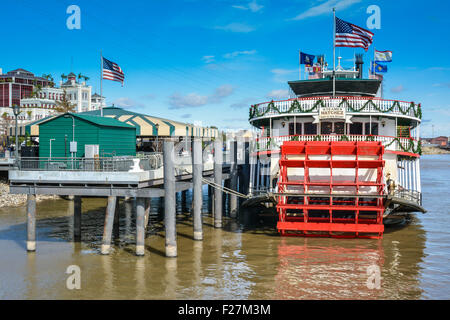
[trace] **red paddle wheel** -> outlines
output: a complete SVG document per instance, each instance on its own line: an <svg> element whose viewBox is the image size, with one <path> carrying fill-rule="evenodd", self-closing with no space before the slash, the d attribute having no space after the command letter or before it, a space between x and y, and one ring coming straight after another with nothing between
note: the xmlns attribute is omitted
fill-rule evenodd
<svg viewBox="0 0 450 320"><path fill-rule="evenodd" d="M280 171L278 185L278 200L277 209L279 216L277 227L281 235L348 237L371 238L380 238L384 230L383 220L384 204L384 188L383 169L385 164L383 158L384 148L381 142L327 142L315 141L309 142L292 141L284 143L281 147Z"/></svg>

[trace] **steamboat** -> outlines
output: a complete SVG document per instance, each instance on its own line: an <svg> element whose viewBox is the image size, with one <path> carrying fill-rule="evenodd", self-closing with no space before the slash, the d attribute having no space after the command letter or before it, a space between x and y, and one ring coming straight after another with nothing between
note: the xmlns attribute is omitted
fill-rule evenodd
<svg viewBox="0 0 450 320"><path fill-rule="evenodd" d="M421 143L420 139L421 105L413 102L384 99L382 95L382 77L369 72L369 78L363 78L363 55L355 55L354 66L347 69L341 67L340 56L337 68L329 69L322 55L318 58L317 71L302 80L288 81L290 99L260 103L250 107L249 121L258 134L251 146L250 190L252 197L245 205L251 205L257 203L276 208L278 217L277 228L281 235L381 238L387 224L401 221L412 212L426 212L422 205L420 170Z"/></svg>

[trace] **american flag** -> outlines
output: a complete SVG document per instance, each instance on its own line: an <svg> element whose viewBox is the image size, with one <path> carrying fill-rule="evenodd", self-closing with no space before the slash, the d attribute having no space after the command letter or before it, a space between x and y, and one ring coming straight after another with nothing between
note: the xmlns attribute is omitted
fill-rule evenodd
<svg viewBox="0 0 450 320"><path fill-rule="evenodd" d="M115 63L105 58L101 58L103 59L103 79L111 80L121 82L123 86L124 78L124 74L121 68Z"/></svg>
<svg viewBox="0 0 450 320"><path fill-rule="evenodd" d="M373 40L373 33L369 31L350 23L344 21L336 17L336 30L335 47L362 47L367 51L369 47Z"/></svg>

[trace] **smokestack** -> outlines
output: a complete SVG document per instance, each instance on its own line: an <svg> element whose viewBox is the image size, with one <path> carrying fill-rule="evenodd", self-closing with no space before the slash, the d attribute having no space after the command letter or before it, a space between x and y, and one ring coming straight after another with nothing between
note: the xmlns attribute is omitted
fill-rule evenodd
<svg viewBox="0 0 450 320"><path fill-rule="evenodd" d="M355 56L355 60L356 68L358 72L358 78L361 79L362 79L363 68L362 67L364 63L363 60L363 54L356 54Z"/></svg>

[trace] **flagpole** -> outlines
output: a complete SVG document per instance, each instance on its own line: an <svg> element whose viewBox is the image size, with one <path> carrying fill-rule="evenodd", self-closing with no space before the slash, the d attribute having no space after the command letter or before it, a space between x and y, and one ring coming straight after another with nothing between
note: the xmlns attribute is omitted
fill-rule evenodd
<svg viewBox="0 0 450 320"><path fill-rule="evenodd" d="M301 80L301 52L299 49L299 80Z"/></svg>
<svg viewBox="0 0 450 320"><path fill-rule="evenodd" d="M101 69L100 86L100 109L101 117L103 117L103 107L102 103L103 95L103 88L102 84L103 76L103 62L102 51L101 49L100 56L101 60L100 58L101 63L100 65Z"/></svg>
<svg viewBox="0 0 450 320"><path fill-rule="evenodd" d="M333 10L333 97L335 97L335 53L336 49L335 45L336 33L336 18L335 13L336 9L334 7Z"/></svg>

